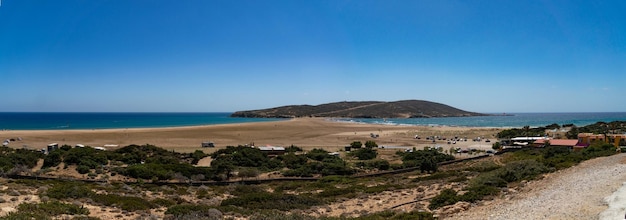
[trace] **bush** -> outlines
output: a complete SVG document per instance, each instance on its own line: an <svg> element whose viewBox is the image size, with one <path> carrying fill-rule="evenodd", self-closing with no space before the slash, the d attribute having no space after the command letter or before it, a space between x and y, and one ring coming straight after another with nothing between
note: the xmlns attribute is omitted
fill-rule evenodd
<svg viewBox="0 0 626 220"><path fill-rule="evenodd" d="M17 212L12 212L7 215L3 216L2 219L53 219L52 217L63 215L89 215L89 210L78 205L62 203L57 201L51 202L45 202L36 204L32 203L23 203L17 206Z"/></svg>
<svg viewBox="0 0 626 220"><path fill-rule="evenodd" d="M281 160L284 166L290 169L297 169L303 166L307 163L308 159L306 155L297 155L293 153L287 153L287 154L277 157Z"/></svg>
<svg viewBox="0 0 626 220"><path fill-rule="evenodd" d="M94 194L88 186L89 185L70 182L59 182L50 188L46 193L47 196L51 198L60 199L73 198L71 199L88 198Z"/></svg>
<svg viewBox="0 0 626 220"><path fill-rule="evenodd" d="M376 142L372 141L366 141L365 146L367 148L377 148L378 146Z"/></svg>
<svg viewBox="0 0 626 220"><path fill-rule="evenodd" d="M323 161L326 158L335 156L329 155L329 152L323 149L321 149L315 148L307 153L306 156L311 159L319 161Z"/></svg>
<svg viewBox="0 0 626 220"><path fill-rule="evenodd" d="M54 151L52 152L51 152L44 158L44 162L43 167L54 167L59 165L62 161L62 151Z"/></svg>
<svg viewBox="0 0 626 220"><path fill-rule="evenodd" d="M352 151L349 154L354 157L358 158L360 160L368 160L376 158L377 154L377 151L370 148L360 148L360 149Z"/></svg>
<svg viewBox="0 0 626 220"><path fill-rule="evenodd" d="M434 149L428 150L416 150L412 152L402 152L400 151L396 153L402 157L404 167L414 167L419 166L424 171L436 171L436 164L438 163L455 159L453 156L446 154L441 153ZM421 167L426 166L428 167Z"/></svg>
<svg viewBox="0 0 626 220"><path fill-rule="evenodd" d="M83 174L89 173L90 172L90 168L88 166L84 165L78 165L76 169L78 173Z"/></svg>
<svg viewBox="0 0 626 220"><path fill-rule="evenodd" d="M465 194L461 195L459 199L460 201L473 202L480 200L486 196L490 196L499 194L499 190L497 187L485 185L481 185L479 186L473 186L466 189L467 191Z"/></svg>
<svg viewBox="0 0 626 220"><path fill-rule="evenodd" d="M363 144L359 141L355 141L350 144L351 148L361 148Z"/></svg>
<svg viewBox="0 0 626 220"><path fill-rule="evenodd" d="M540 174L548 172L549 170L546 166L534 160L526 160L522 161L517 161L508 163L503 167L495 170L497 176L503 179L508 182L514 182L516 181L533 179Z"/></svg>
<svg viewBox="0 0 626 220"><path fill-rule="evenodd" d="M428 207L432 210L441 207L454 204L459 201L459 198L456 191L451 189L444 189L436 196L432 198Z"/></svg>
<svg viewBox="0 0 626 220"><path fill-rule="evenodd" d="M372 160L370 161L360 161L355 163L355 164L357 167L361 167L365 169L372 169L385 170L389 170L391 167L390 163L386 160Z"/></svg>
<svg viewBox="0 0 626 220"><path fill-rule="evenodd" d="M256 192L247 194L237 197L226 199L222 201L221 206L233 206L244 207L248 209L277 209L282 211L286 211L294 209L304 209L309 208L312 206L320 205L323 203L319 200L305 195L297 195L273 193L261 192Z"/></svg>

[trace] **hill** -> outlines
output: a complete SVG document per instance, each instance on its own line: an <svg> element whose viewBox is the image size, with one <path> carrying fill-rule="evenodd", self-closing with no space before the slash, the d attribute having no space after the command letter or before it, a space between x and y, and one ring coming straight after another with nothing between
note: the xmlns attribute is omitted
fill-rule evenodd
<svg viewBox="0 0 626 220"><path fill-rule="evenodd" d="M444 104L434 102L419 100L404 100L402 101L387 102L375 101L351 102L340 102L324 104L314 106L310 105L292 105L259 110L239 111L232 114L231 117L269 118L283 118L306 117L331 117L354 118L419 118L442 117L454 117L483 116L487 114L464 111Z"/></svg>

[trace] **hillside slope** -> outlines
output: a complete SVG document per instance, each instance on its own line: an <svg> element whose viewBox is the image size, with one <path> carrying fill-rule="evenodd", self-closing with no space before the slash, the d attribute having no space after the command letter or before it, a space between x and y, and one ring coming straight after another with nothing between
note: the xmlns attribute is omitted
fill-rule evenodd
<svg viewBox="0 0 626 220"><path fill-rule="evenodd" d="M453 117L482 116L486 114L465 111L443 104L434 102L419 100L402 100L404 101L386 102L375 101L353 102L340 102L324 104L314 106L310 105L292 105L259 110L239 111L232 114L231 117L269 118L317 117L331 117L354 118L418 118L441 117Z"/></svg>

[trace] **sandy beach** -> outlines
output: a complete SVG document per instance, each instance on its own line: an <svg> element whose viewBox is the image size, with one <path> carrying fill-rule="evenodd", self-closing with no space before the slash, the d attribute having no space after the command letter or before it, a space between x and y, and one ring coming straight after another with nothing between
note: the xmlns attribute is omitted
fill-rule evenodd
<svg viewBox="0 0 626 220"><path fill-rule="evenodd" d="M55 143L71 145L81 144L94 147L108 145L126 146L132 144L150 144L180 152L190 152L200 149L209 152L227 146L233 146L251 144L258 146L287 146L294 145L307 149L319 147L334 151L339 150L353 141L360 141L375 140L379 145L392 146L403 146L418 147L438 145L443 147L480 148L490 149L491 144L483 142L471 142L472 138L479 137L488 138L494 140L494 135L502 129L496 128L490 128L409 126L398 126L337 122L322 118L299 118L284 121L181 127L158 128L120 129L66 130L8 130L0 131L0 139L20 138L23 140L10 143L10 147L19 148L42 149L50 143ZM468 142L458 142L454 146L442 140L435 143L425 140L425 137L435 135L450 138L456 136L469 138ZM215 143L216 148L201 148L202 141L210 141ZM378 134L378 138L369 137L371 133ZM415 139L415 135L421 136L421 140Z"/></svg>

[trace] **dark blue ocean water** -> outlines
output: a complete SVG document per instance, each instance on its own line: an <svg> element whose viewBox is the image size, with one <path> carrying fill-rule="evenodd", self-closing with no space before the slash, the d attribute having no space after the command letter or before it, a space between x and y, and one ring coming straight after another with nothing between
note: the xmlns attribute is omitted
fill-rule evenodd
<svg viewBox="0 0 626 220"><path fill-rule="evenodd" d="M0 129L21 130L51 130L84 129L131 128L143 128L166 127L224 124L285 120L283 119L243 118L232 118L228 116L232 113L0 113ZM511 116L490 116L472 117L438 118L392 119L333 119L338 121L379 124L400 125L460 126L475 127L522 127L527 125L532 127L543 126L555 123L560 125L567 124L574 124L578 126L582 126L602 121L607 122L620 120L626 122L626 111L616 113L516 113Z"/></svg>
<svg viewBox="0 0 626 220"><path fill-rule="evenodd" d="M270 121L285 120L282 119L242 118L232 118L228 116L232 113L0 113L0 129L21 130L53 130L76 129L97 129L120 128L143 128L166 127L189 126L240 123Z"/></svg>
<svg viewBox="0 0 626 220"><path fill-rule="evenodd" d="M521 127L525 126L536 127L549 125L555 123L560 125L567 124L573 124L577 126L583 126L599 122L626 121L626 112L606 112L602 113L513 113L512 116L490 116L468 117L438 118L386 119L335 119L339 121L346 121L360 123L387 124L394 125L414 125L437 126L453 126L476 127Z"/></svg>

